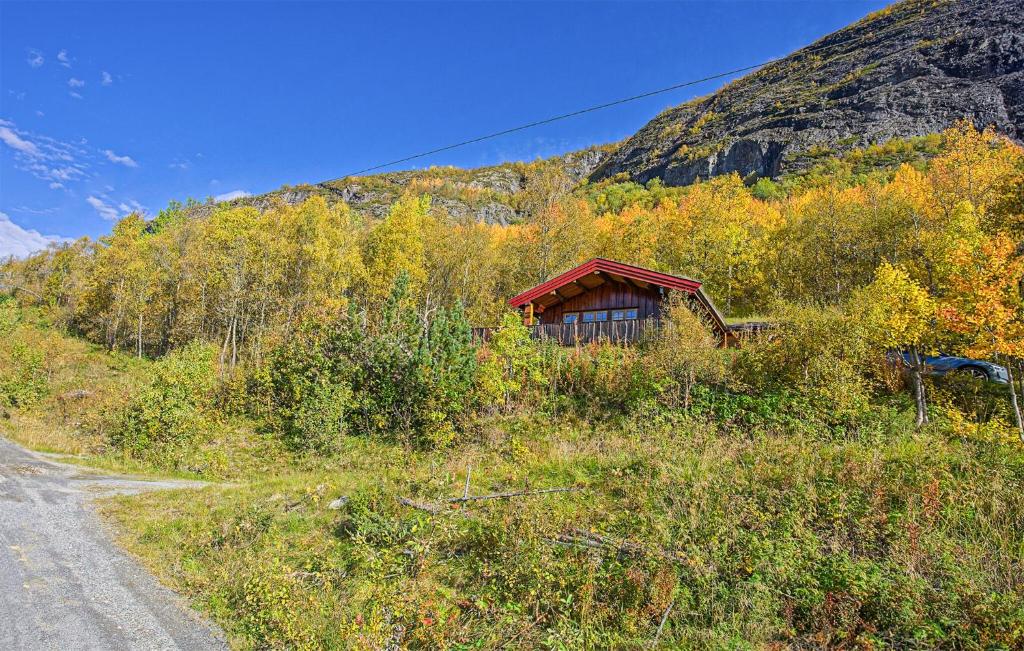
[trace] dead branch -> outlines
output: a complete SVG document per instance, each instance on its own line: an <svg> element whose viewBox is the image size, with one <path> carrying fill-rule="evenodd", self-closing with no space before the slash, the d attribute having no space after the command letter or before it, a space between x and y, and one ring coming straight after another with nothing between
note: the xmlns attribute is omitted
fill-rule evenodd
<svg viewBox="0 0 1024 651"><path fill-rule="evenodd" d="M617 541L609 537L580 529L572 529L556 538L547 540L553 543L568 546L582 547L614 553L619 556L645 556L652 551L639 544L625 540ZM671 562L678 563L686 563L686 557L680 553L662 549L652 550L662 558Z"/></svg>
<svg viewBox="0 0 1024 651"><path fill-rule="evenodd" d="M656 648L664 627L675 602L676 597L674 595L666 609L661 619L654 638L651 644L651 648Z"/></svg>
<svg viewBox="0 0 1024 651"><path fill-rule="evenodd" d="M405 497L399 497L398 500L400 504L418 510L437 515L448 511L442 505L434 503L424 502L417 502Z"/></svg>
<svg viewBox="0 0 1024 651"><path fill-rule="evenodd" d="M449 498L444 501L448 503L459 503L495 499L507 499L517 497L556 493L576 492L582 490L580 487L562 487L546 489L517 491L474 496L464 495L463 497Z"/></svg>

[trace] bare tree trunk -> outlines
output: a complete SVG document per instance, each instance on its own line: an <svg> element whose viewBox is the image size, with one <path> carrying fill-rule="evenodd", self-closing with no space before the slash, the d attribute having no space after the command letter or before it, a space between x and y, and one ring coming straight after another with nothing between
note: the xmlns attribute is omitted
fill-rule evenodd
<svg viewBox="0 0 1024 651"><path fill-rule="evenodd" d="M225 332L225 336L220 355L220 364L222 373L226 365L226 359L228 347L230 340L233 320L229 320L228 327Z"/></svg>
<svg viewBox="0 0 1024 651"><path fill-rule="evenodd" d="M1012 369L1013 361L1008 359L1006 362L1006 366L1008 377L1011 402L1016 425L1022 442L1024 442L1024 423L1022 423L1022 417L1017 394L1017 390Z"/></svg>
<svg viewBox="0 0 1024 651"><path fill-rule="evenodd" d="M916 411L916 416L915 425L919 428L923 425L929 422L927 411L927 407L925 389L922 374L922 363L920 354L917 347L913 346L911 349L911 363L914 395Z"/></svg>
<svg viewBox="0 0 1024 651"><path fill-rule="evenodd" d="M1017 383L1018 395L1024 395L1024 363L1018 360L1016 365L1017 371Z"/></svg>
<svg viewBox="0 0 1024 651"><path fill-rule="evenodd" d="M120 327L121 319L123 315L123 302L121 298L125 279L121 278L115 298L117 306L112 326L108 331L108 350L113 351L116 347L117 339Z"/></svg>
<svg viewBox="0 0 1024 651"><path fill-rule="evenodd" d="M142 359L142 341L143 319L142 311L140 309L137 324L137 358Z"/></svg>

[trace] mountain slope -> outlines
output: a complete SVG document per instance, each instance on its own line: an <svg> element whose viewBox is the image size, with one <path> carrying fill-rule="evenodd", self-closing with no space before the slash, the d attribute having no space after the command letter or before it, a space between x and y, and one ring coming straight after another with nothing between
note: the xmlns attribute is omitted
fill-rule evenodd
<svg viewBox="0 0 1024 651"><path fill-rule="evenodd" d="M826 37L772 65L733 82L713 94L665 111L620 145L595 147L546 160L470 169L439 167L347 178L290 187L232 202L262 208L278 200L294 204L312 196L324 196L329 202L344 201L363 214L380 218L404 192L431 195L434 205L455 218L505 224L522 218L529 211L525 194L546 169L560 168L568 182L597 181L621 174L640 183L659 177L668 185L686 185L699 179L738 171L743 176L775 176L809 168L818 158L887 140L937 133L966 117L980 127L991 125L1016 140L1024 139L1024 11L1019 0L905 0ZM193 209L196 216L212 210L211 203Z"/></svg>
<svg viewBox="0 0 1024 651"><path fill-rule="evenodd" d="M625 142L589 177L595 181L622 173L641 183L656 177L671 185L686 185L699 178L734 172L746 175L771 176L807 167L816 155L832 154L880 141L937 132L965 117L980 126L991 125L1019 141L1024 135L1024 8L1019 0L906 0L868 17L709 95L663 112Z"/></svg>
<svg viewBox="0 0 1024 651"><path fill-rule="evenodd" d="M488 223L508 224L521 218L527 210L528 192L535 183L540 183L547 172L556 170L566 183L576 183L584 180L608 155L611 147L591 147L591 148L529 163L515 162L480 168L433 167L422 170L411 170L356 177L348 177L319 183L285 187L269 193L237 199L229 202L234 205L252 205L262 209L277 201L295 204L314 196L322 196L329 202L345 201L357 212L374 217L383 217L393 203L406 193L427 194L431 196L433 206L442 209L455 219L474 219ZM192 208L193 216L201 216L212 210L215 204L209 203Z"/></svg>

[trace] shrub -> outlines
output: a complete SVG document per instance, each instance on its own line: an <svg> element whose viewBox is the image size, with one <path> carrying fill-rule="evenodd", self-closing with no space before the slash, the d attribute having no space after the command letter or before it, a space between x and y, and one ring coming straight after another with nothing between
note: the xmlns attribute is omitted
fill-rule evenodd
<svg viewBox="0 0 1024 651"><path fill-rule="evenodd" d="M115 414L110 441L113 446L138 457L186 445L195 439L204 428L216 383L215 350L213 346L195 341L154 363L152 380L129 400L125 407Z"/></svg>
<svg viewBox="0 0 1024 651"><path fill-rule="evenodd" d="M482 350L479 372L477 379L477 390L484 405L507 411L521 402L531 390L547 383L543 373L542 360L538 346L531 340L529 331L515 312L503 315L500 327L495 330L487 346Z"/></svg>
<svg viewBox="0 0 1024 651"><path fill-rule="evenodd" d="M7 337L12 333L21 319L21 313L17 301L11 296L0 295L0 336Z"/></svg>
<svg viewBox="0 0 1024 651"><path fill-rule="evenodd" d="M346 418L352 401L352 391L345 383L315 384L292 412L289 435L297 448L322 452L332 452L336 450L348 429Z"/></svg>
<svg viewBox="0 0 1024 651"><path fill-rule="evenodd" d="M628 410L638 400L638 390L642 390L643 384L638 377L639 352L636 348L606 343L593 343L587 346L567 347L552 345L543 347L543 376L548 389L548 406L556 408L572 408L585 417Z"/></svg>
<svg viewBox="0 0 1024 651"><path fill-rule="evenodd" d="M337 330L348 325L336 323L326 327L305 326L293 339L273 350L265 370L259 367L250 372L249 386L258 392L267 392L268 413L285 440L294 449L307 452L331 453L336 450L341 438L348 430L347 418L353 405L352 393L349 381L352 371L347 359L339 355L336 350L345 332Z"/></svg>
<svg viewBox="0 0 1024 651"><path fill-rule="evenodd" d="M23 337L19 337L17 331L22 318L22 313L16 301L10 296L0 296L0 367L0 407L25 407L33 405L45 396L48 390L48 380L46 368L45 346L36 341L25 342Z"/></svg>
<svg viewBox="0 0 1024 651"><path fill-rule="evenodd" d="M469 326L460 307L435 309L429 317L421 317L410 305L407 280L403 274L397 281L393 293L376 318L352 312L330 324L311 324L289 343L277 348L270 356L269 382L270 400L286 439L297 449L331 452L345 432L396 438L424 447L445 446L453 440L470 405L476 362Z"/></svg>
<svg viewBox="0 0 1024 651"><path fill-rule="evenodd" d="M378 319L350 320L346 333L340 331L337 352L349 361L353 369L352 386L355 398L351 421L354 430L361 433L389 437L399 436L414 444L426 447L447 445L453 439L461 418L468 410L476 364L469 326L459 305L450 309L438 308L431 314L418 315L408 299L408 278L401 274Z"/></svg>
<svg viewBox="0 0 1024 651"><path fill-rule="evenodd" d="M690 408L692 388L698 383L720 383L726 376L726 361L718 340L705 320L693 312L685 302L675 301L668 306L666 317L658 337L648 345L644 355L645 366L662 401L672 408Z"/></svg>
<svg viewBox="0 0 1024 651"><path fill-rule="evenodd" d="M868 346L863 331L863 324L840 308L791 305L785 304L778 307L775 314L776 328L771 336L745 346L737 357L736 378L755 391L794 391L806 398L812 411L824 421L836 424L852 422L867 410L870 394L871 380L867 375L872 366L873 355L879 354Z"/></svg>
<svg viewBox="0 0 1024 651"><path fill-rule="evenodd" d="M19 341L11 341L0 347L0 406L13 407L24 407L33 405L46 395L48 388L46 372L44 365L45 356L42 350Z"/></svg>

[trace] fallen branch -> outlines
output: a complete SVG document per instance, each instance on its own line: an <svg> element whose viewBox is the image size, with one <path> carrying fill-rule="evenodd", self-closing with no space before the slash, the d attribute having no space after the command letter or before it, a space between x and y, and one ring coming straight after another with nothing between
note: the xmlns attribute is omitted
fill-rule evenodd
<svg viewBox="0 0 1024 651"><path fill-rule="evenodd" d="M653 551L638 544L625 540L617 541L611 538L598 534L580 529L572 529L554 539L548 539L549 542L562 545L582 547L616 553L619 556L627 555L632 556L643 556ZM652 550L659 556L668 561L678 563L686 563L686 557L679 553L662 549Z"/></svg>
<svg viewBox="0 0 1024 651"><path fill-rule="evenodd" d="M540 614L522 628L516 633L497 646L496 649L504 649L517 640L534 627L546 618L546 614Z"/></svg>
<svg viewBox="0 0 1024 651"><path fill-rule="evenodd" d="M448 511L442 505L428 502L417 502L405 497L399 497L398 500L402 505L436 515Z"/></svg>
<svg viewBox="0 0 1024 651"><path fill-rule="evenodd" d="M576 492L582 490L580 487L562 487L546 489L517 491L474 496L466 495L462 497L449 498L444 501L448 503L462 503L466 502L496 499L507 499L517 497L556 493Z"/></svg>
<svg viewBox="0 0 1024 651"><path fill-rule="evenodd" d="M675 602L676 597L674 595L673 598L664 612L651 645L652 648L656 648L664 627Z"/></svg>

